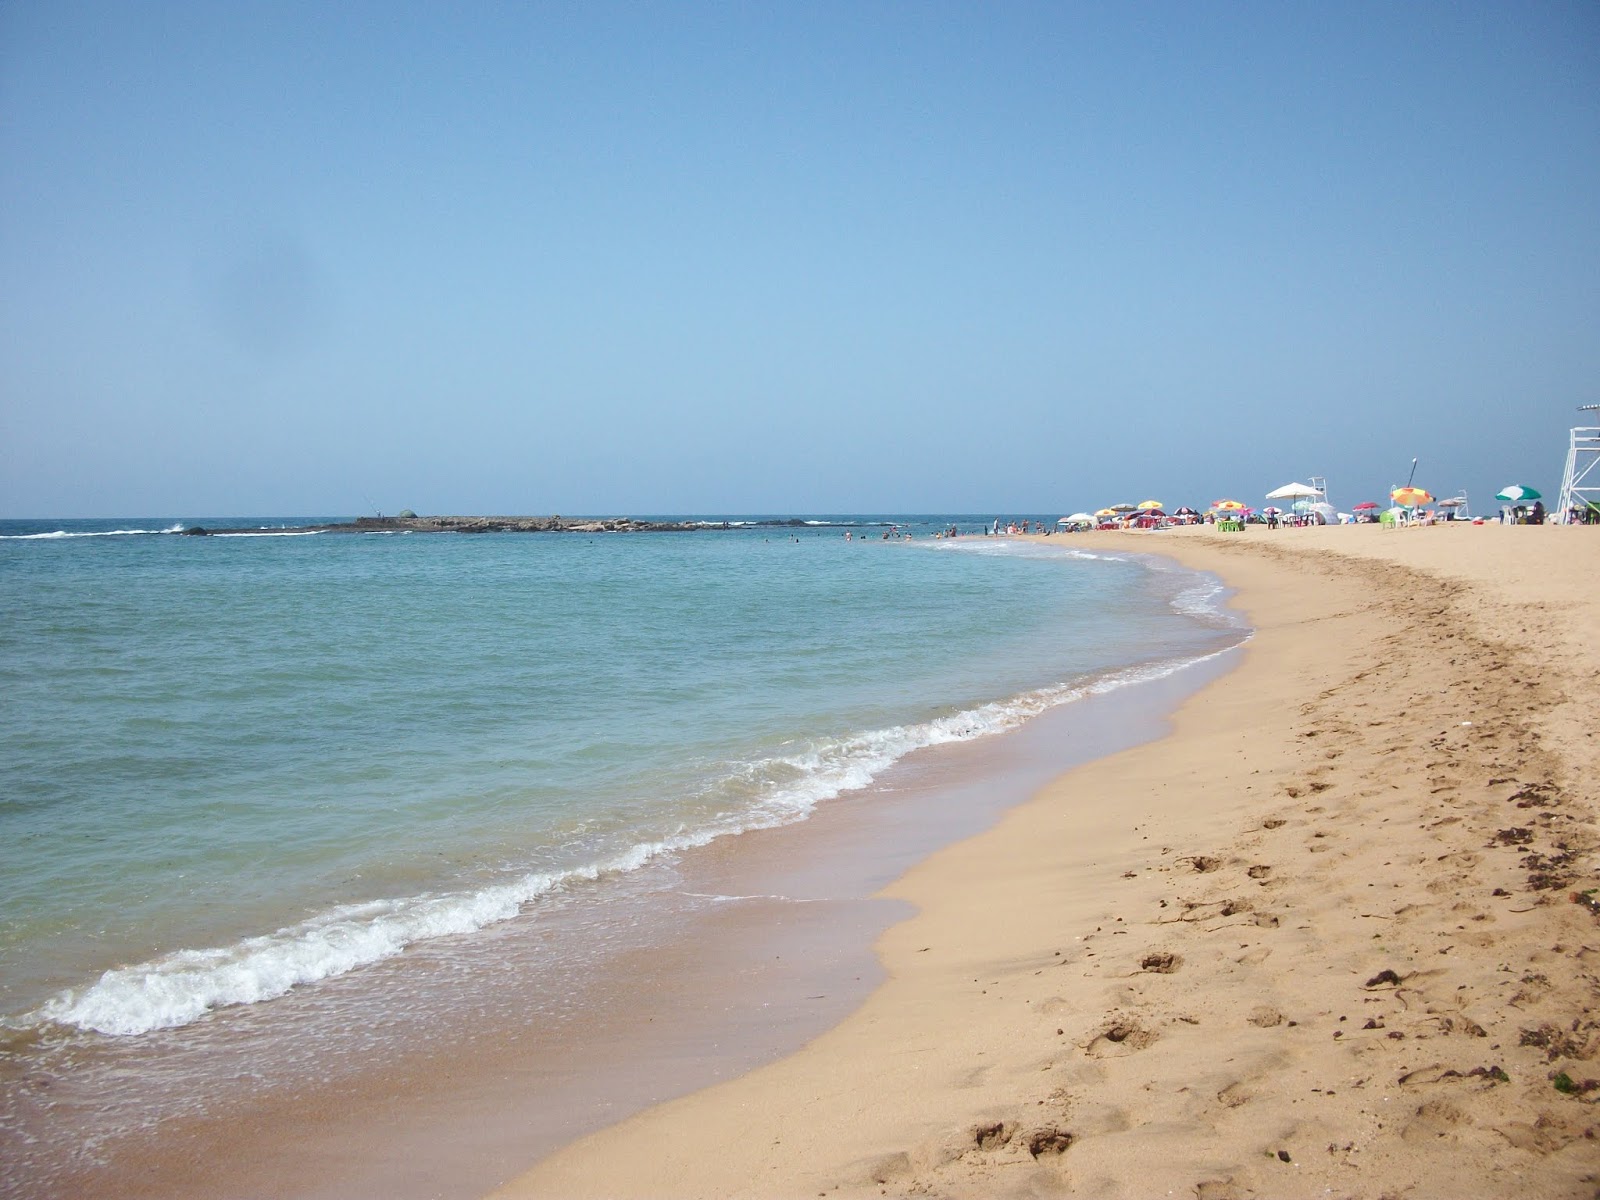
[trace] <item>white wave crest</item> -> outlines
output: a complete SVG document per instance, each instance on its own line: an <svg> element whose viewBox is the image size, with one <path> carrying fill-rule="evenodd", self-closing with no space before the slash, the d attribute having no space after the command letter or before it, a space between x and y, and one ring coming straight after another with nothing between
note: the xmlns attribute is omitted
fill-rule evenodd
<svg viewBox="0 0 1600 1200"><path fill-rule="evenodd" d="M640 842L600 862L556 872L534 872L472 891L381 900L343 906L267 935L250 937L223 948L177 951L137 965L112 969L86 988L65 990L22 1019L24 1026L53 1023L114 1036L128 1036L189 1024L215 1009L272 1000L299 986L338 976L397 955L413 944L441 937L464 935L518 916L528 904L559 889L637 870L664 854L691 849L734 834L803 821L822 802L867 787L887 769L917 749L1006 733L1050 708L1165 676L1225 653L1226 649L1191 658L1171 659L1125 668L1093 679L1047 687L920 722L819 741L799 753L756 760L736 767L722 781L734 794L755 785L754 800L722 807L720 815L656 840Z"/></svg>
<svg viewBox="0 0 1600 1200"><path fill-rule="evenodd" d="M161 529L125 529L101 531L70 531L60 530L30 534L0 535L0 540L56 540L90 538L181 534L185 527L179 523L170 527Z"/></svg>
<svg viewBox="0 0 1600 1200"><path fill-rule="evenodd" d="M636 847L613 862L559 873L537 873L465 894L423 896L342 906L269 935L248 938L224 948L176 951L146 963L105 972L98 981L81 991L70 989L55 996L30 1015L30 1023L53 1022L119 1037L189 1024L213 1009L274 999L301 985L337 976L396 955L415 942L470 933L515 916L530 901L577 879L597 879L607 872L632 870L653 855L649 847Z"/></svg>
<svg viewBox="0 0 1600 1200"><path fill-rule="evenodd" d="M223 532L215 533L210 536L222 538L245 537L296 537L315 536L325 532L317 529L264 529L260 530Z"/></svg>

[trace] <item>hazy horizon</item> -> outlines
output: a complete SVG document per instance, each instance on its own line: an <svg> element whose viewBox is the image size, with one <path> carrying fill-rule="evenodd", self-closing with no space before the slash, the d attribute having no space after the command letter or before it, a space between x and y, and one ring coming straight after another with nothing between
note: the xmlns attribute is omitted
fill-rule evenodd
<svg viewBox="0 0 1600 1200"><path fill-rule="evenodd" d="M0 514L68 518L129 515L394 512L522 514L1059 513L1148 498L1196 504L1226 495L1257 504L1277 485L1321 474L1341 508L1406 480L1489 509L1495 489L1518 482L1554 496L1580 406L1600 401L1600 8L1585 3L1136 6L833 4L747 8L705 3L473 7L355 2L330 8L18 1L0 15Z"/></svg>

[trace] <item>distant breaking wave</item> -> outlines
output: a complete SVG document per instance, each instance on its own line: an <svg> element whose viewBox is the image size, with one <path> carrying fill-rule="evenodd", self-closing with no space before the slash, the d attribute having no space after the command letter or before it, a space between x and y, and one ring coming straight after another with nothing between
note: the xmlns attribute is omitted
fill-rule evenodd
<svg viewBox="0 0 1600 1200"><path fill-rule="evenodd" d="M10 1024L26 1028L57 1024L117 1037L192 1024L212 1010L274 999L301 985L324 980L396 956L411 945L437 938L467 934L516 917L541 897L635 871L665 855L705 845L724 837L803 821L821 802L867 787L887 769L917 749L1001 734L1052 708L1166 676L1226 653L1226 649L1195 657L1169 659L1123 668L1099 677L1042 688L921 722L817 741L799 752L732 765L697 796L720 813L695 828L686 828L567 869L530 872L474 890L432 893L339 906L302 922L220 948L179 950L140 964L109 970L87 988L65 990Z"/></svg>
<svg viewBox="0 0 1600 1200"><path fill-rule="evenodd" d="M219 532L208 535L220 538L241 537L293 537L314 536L322 534L325 530L315 529L262 529L258 530ZM386 533L399 531L378 531Z"/></svg>
<svg viewBox="0 0 1600 1200"><path fill-rule="evenodd" d="M1183 581L1181 588L1170 598L1169 605L1177 613L1223 627L1244 631L1247 625L1240 615L1221 606L1229 589L1216 576L1180 567L1155 554L1139 554L1120 552L1096 552L1070 545L1051 545L1035 541L966 539L941 542L922 541L922 546L971 554L1041 559L1066 558L1081 561L1138 561L1146 569L1158 575L1179 575Z"/></svg>
<svg viewBox="0 0 1600 1200"><path fill-rule="evenodd" d="M186 533L187 525L176 524L170 527L158 529L131 529L92 531L69 531L63 530L26 534L0 535L0 540L58 540L137 536L180 535ZM317 529L263 528L255 530L240 530L210 534L215 537L296 537L317 535L325 531Z"/></svg>
<svg viewBox="0 0 1600 1200"><path fill-rule="evenodd" d="M130 529L103 531L88 531L82 532L61 530L29 534L9 535L0 535L0 540L50 540L88 538L182 534L185 527L181 524L161 529Z"/></svg>

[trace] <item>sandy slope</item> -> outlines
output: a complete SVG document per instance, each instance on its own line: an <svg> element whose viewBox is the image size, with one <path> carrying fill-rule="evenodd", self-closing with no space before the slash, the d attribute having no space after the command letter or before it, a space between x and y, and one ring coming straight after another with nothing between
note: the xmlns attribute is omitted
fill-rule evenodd
<svg viewBox="0 0 1600 1200"><path fill-rule="evenodd" d="M921 909L879 944L892 977L857 1014L795 1055L747 1076L660 1107L568 1147L504 1190L503 1196L1402 1196L1593 1196L1600 1187L1600 1061L1600 917L1573 897L1599 884L1600 535L1589 529L1447 526L1396 531L1368 527L1231 534L1086 535L1097 546L1157 551L1223 575L1259 629L1239 668L1187 704L1168 739L1075 770L987 833L936 855L893 887Z"/></svg>

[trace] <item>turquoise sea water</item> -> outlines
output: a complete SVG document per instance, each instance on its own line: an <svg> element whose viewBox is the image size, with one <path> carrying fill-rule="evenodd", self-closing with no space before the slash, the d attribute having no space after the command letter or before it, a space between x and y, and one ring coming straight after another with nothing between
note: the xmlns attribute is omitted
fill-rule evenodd
<svg viewBox="0 0 1600 1200"><path fill-rule="evenodd" d="M1173 608L1178 593L1134 562L1066 556L999 538L929 539L939 520L908 523L918 538L885 542L879 525L788 527L639 535L342 535L191 538L116 531L172 528L177 522L12 522L0 527L0 740L0 1012L12 1025L51 1021L122 1035L188 1022L216 1006L251 1001L388 956L414 941L503 921L550 893L722 834L795 819L921 745L1003 729L1062 690L1130 664L1175 660L1211 644L1215 625Z"/></svg>
<svg viewBox="0 0 1600 1200"><path fill-rule="evenodd" d="M1238 640L1213 580L1093 551L1092 535L1034 544L977 535L983 518L894 518L912 539L885 538L890 519L860 517L663 534L290 534L263 520L260 536L194 538L164 532L196 521L0 522L0 1029L16 1055L45 1042L199 1038L218 1016L340 982L358 1005L363 974L448 938L456 946L559 906L600 904L678 853L743 831L804 820L817 806L861 789L918 748L1001 733L1047 707L1168 671ZM936 541L931 532L954 523L968 536Z"/></svg>

